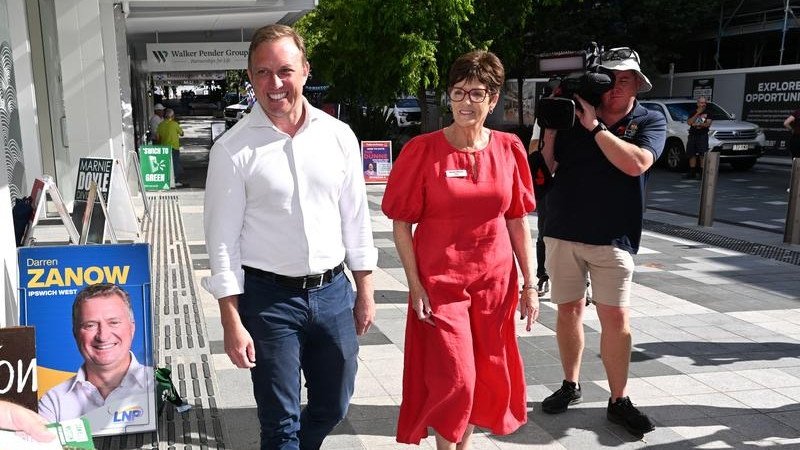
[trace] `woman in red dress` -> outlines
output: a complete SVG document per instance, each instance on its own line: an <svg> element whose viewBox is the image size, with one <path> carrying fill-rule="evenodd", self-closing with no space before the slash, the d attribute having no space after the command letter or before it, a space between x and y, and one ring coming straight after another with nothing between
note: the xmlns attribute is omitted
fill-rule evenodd
<svg viewBox="0 0 800 450"><path fill-rule="evenodd" d="M483 122L496 105L505 73L501 62L493 53L475 50L458 58L451 68L447 85L455 122L442 130L416 137L404 147L390 175L381 208L393 222L394 239L409 285L409 306L405 337L403 391L396 441L415 445L428 435L428 426L435 432L438 449L468 449L474 426L484 427L496 434L510 434L527 421L526 384L515 332L514 317L518 302L529 331L538 314L539 305L534 282L534 253L526 215L535 208L531 178L527 164L525 147L515 135L486 129ZM521 302L515 255L524 279ZM412 223L417 225L412 238Z"/></svg>

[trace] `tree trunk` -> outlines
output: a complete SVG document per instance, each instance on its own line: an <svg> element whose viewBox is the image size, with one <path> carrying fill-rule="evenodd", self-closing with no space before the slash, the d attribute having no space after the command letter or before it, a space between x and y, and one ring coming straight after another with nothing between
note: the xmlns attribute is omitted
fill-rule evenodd
<svg viewBox="0 0 800 450"><path fill-rule="evenodd" d="M517 86L518 108L518 129L522 129L524 126L524 107L523 92L524 74L522 70L518 66L517 73Z"/></svg>
<svg viewBox="0 0 800 450"><path fill-rule="evenodd" d="M420 129L422 133L425 133L433 130L436 127L431 128L429 124L429 111L425 87L424 87L421 82L417 92L417 97L421 115L420 120L421 122Z"/></svg>

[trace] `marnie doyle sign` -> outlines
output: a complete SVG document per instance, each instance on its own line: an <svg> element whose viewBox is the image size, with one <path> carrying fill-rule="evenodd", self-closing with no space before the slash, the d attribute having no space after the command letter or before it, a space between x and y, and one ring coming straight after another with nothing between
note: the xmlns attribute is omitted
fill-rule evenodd
<svg viewBox="0 0 800 450"><path fill-rule="evenodd" d="M148 69L153 72L176 71L223 70L246 69L249 47L249 42L205 42L201 43L184 43L156 44L150 43L146 45Z"/></svg>

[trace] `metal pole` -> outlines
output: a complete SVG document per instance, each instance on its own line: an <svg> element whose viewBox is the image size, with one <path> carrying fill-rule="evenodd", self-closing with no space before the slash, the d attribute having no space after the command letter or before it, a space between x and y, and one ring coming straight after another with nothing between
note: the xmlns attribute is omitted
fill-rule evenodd
<svg viewBox="0 0 800 450"><path fill-rule="evenodd" d="M788 17L790 10L790 0L786 0L785 4L784 13L784 18L782 30L781 41L780 54L779 61L779 65L782 65L783 60L785 43L785 39L787 31L787 27Z"/></svg>
<svg viewBox="0 0 800 450"><path fill-rule="evenodd" d="M715 202L715 194L718 177L719 162L720 156L719 152L707 152L704 160L699 213L698 220L698 225L706 227L713 226Z"/></svg>
<svg viewBox="0 0 800 450"><path fill-rule="evenodd" d="M669 86L669 97L671 98L673 95L673 88L674 78L675 64L670 62L669 67L669 81L670 79Z"/></svg>
<svg viewBox="0 0 800 450"><path fill-rule="evenodd" d="M785 243L797 245L800 244L800 158L793 158L790 182L789 204L787 212L784 239Z"/></svg>

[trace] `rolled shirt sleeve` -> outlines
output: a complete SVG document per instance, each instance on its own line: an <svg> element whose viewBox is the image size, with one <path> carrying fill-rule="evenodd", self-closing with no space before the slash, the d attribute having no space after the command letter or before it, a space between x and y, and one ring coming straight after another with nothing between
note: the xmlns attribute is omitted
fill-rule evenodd
<svg viewBox="0 0 800 450"><path fill-rule="evenodd" d="M378 252L374 245L365 183L363 178L362 165L358 140L352 132L348 130L341 143L344 147L345 154L348 159L346 172L341 194L339 205L343 243L345 248L345 262L350 270L359 271L374 270L377 265Z"/></svg>
<svg viewBox="0 0 800 450"><path fill-rule="evenodd" d="M211 272L211 276L205 277L201 280L201 285L217 299L228 296L244 293L244 273L241 267L240 237L244 219L246 196L244 183L230 155L224 146L218 143L213 146L211 151L206 184L204 210L204 227Z"/></svg>

